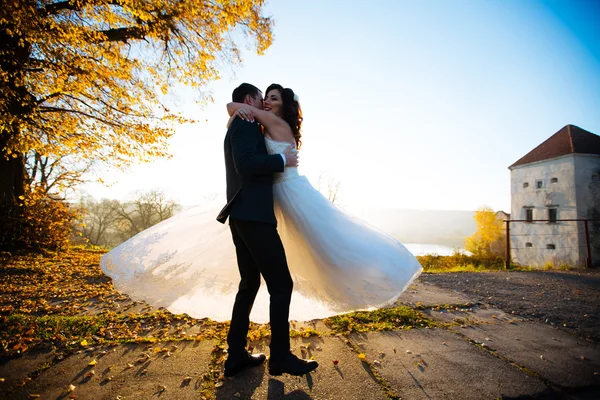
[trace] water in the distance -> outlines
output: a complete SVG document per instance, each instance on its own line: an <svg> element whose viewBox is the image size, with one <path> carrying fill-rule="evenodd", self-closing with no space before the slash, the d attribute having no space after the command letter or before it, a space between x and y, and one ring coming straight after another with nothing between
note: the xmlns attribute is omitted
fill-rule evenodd
<svg viewBox="0 0 600 400"><path fill-rule="evenodd" d="M405 243L402 244L414 255L417 256L428 254L435 254L444 256L453 254L453 248L448 246L432 244Z"/></svg>

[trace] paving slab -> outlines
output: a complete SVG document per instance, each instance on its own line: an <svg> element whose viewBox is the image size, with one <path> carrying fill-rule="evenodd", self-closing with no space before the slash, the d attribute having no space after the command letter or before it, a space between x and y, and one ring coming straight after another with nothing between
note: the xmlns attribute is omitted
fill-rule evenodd
<svg viewBox="0 0 600 400"><path fill-rule="evenodd" d="M476 303L475 300L466 296L462 293L454 290L444 289L434 285L417 280L401 295L396 304L404 304L413 306L420 305L426 307L448 304L461 304Z"/></svg>
<svg viewBox="0 0 600 400"><path fill-rule="evenodd" d="M207 372L214 343L213 341L193 342L184 342L156 344L149 348L142 344L124 344L113 347L104 347L69 356L44 371L35 379L11 394L11 399L27 399L32 394L38 394L44 399L68 399L71 394L78 400L91 399L115 399L118 395L122 399L198 399L202 375ZM160 346L172 350L170 357L167 353L155 353L153 349ZM75 390L70 394L67 389L74 384ZM183 382L186 376L193 377L190 381ZM161 391L158 385L163 385L168 389ZM88 364L93 360L97 361L94 366ZM146 359L144 352L151 356Z"/></svg>
<svg viewBox="0 0 600 400"><path fill-rule="evenodd" d="M494 399L503 396L510 397L534 395L547 389L546 385L540 380L501 360L456 334L443 329L420 329L397 332L375 332L364 334L351 334L351 340L364 352L368 360L376 364L382 376L403 399Z"/></svg>
<svg viewBox="0 0 600 400"><path fill-rule="evenodd" d="M24 382L25 379L33 372L41 368L46 364L51 363L54 358L55 354L51 351L47 349L42 349L24 352L20 357L14 358L4 358L0 359L0 378L5 379L0 385L0 399L9 398L8 393L13 391Z"/></svg>
<svg viewBox="0 0 600 400"><path fill-rule="evenodd" d="M369 369L365 368L355 352L341 338L333 337L313 337L304 339L292 339L291 344L294 354L307 358L312 357L319 362L319 367L308 375L301 377L285 375L274 377L269 376L266 363L261 366L246 370L239 374L233 380L225 380L224 385L216 390L216 399L266 399L270 400L285 399L317 399L321 400L348 399L388 399L380 386L370 374ZM255 352L269 352L263 343L255 344ZM304 350L300 347L309 343L308 350ZM333 360L338 360L338 365L334 365Z"/></svg>
<svg viewBox="0 0 600 400"><path fill-rule="evenodd" d="M600 345L572 335L563 331L541 323L531 322L524 322L515 324L485 325L471 326L457 330L463 335L494 350L500 355L533 371L545 379L562 387L578 387L594 385L600 386Z"/></svg>

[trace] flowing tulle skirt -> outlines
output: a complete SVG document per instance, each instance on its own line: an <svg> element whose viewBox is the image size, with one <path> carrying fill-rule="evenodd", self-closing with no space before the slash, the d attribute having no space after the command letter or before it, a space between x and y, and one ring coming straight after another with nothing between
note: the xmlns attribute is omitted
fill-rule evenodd
<svg viewBox="0 0 600 400"><path fill-rule="evenodd" d="M279 233L281 237L294 283L294 291L290 308L290 320L309 320L351 311L385 306L394 302L421 271L421 266L412 254L399 242L338 208L313 187L303 175L274 184L275 208ZM214 219L220 209L205 210L194 208L181 213L142 232L112 250L102 258L101 265L104 272L112 278L116 288L138 300L144 300L156 307L165 307L175 313L184 313L197 318L207 317L220 321L229 320L240 278L229 226L221 224ZM252 311L251 321L268 323L269 297L263 282Z"/></svg>

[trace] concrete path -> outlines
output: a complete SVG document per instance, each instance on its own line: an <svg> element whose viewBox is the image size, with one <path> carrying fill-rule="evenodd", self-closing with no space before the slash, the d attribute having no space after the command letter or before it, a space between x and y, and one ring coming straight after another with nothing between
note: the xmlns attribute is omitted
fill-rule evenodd
<svg viewBox="0 0 600 400"><path fill-rule="evenodd" d="M333 335L320 320L315 326L322 335L292 339L294 353L319 360L320 366L313 374L302 377L269 377L265 365L245 371L233 379L218 380L224 356L214 341L142 344L125 344L87 349L61 360L50 350L31 351L19 358L0 361L0 398L21 399L203 399L380 399L393 398L416 399L600 399L600 346L545 324L530 322L474 301L461 294L417 281L400 299L399 303L419 308L431 319L438 322L439 327L385 332L354 333L348 336ZM254 343L255 351L269 351L264 342Z"/></svg>

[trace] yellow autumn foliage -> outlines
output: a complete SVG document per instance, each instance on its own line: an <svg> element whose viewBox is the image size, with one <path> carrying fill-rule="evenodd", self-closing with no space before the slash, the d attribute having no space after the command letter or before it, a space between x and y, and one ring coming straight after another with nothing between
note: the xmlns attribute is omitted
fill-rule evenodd
<svg viewBox="0 0 600 400"><path fill-rule="evenodd" d="M75 164L79 158L83 164L92 160L97 164L123 168L134 163L167 156L167 140L173 133L174 124L188 122L181 114L167 108L165 99L171 88L181 85L198 88L218 78L220 66L241 63L239 46L251 45L261 55L272 43L272 19L263 16L263 0L16 0L5 2L0 9L0 160L0 224L16 218L22 222L24 211L17 198L26 196L27 175L24 160L31 153L55 160L68 155Z"/></svg>
<svg viewBox="0 0 600 400"><path fill-rule="evenodd" d="M503 250L502 244L504 239L505 234L503 222L491 208L484 206L475 211L474 217L476 225L476 232L465 239L465 249L476 256L480 256L501 255Z"/></svg>

